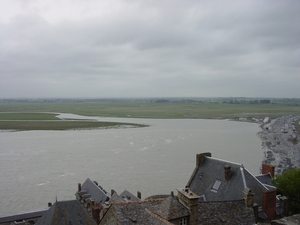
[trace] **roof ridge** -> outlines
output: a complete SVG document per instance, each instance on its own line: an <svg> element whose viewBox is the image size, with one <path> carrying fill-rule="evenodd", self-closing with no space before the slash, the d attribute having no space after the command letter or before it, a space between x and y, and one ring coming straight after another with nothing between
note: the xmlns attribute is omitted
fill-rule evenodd
<svg viewBox="0 0 300 225"><path fill-rule="evenodd" d="M204 156L207 160L208 159L220 161L227 163L230 163L235 165L244 167L243 164L242 164L235 162L230 161L217 158Z"/></svg>
<svg viewBox="0 0 300 225"><path fill-rule="evenodd" d="M216 200L212 201L202 201L198 203L201 204L206 204L215 203L219 203L224 202L222 203L226 202L224 203L235 202L243 202L246 200L244 199L236 199L234 200L224 200L214 201Z"/></svg>
<svg viewBox="0 0 300 225"><path fill-rule="evenodd" d="M161 198L157 199L153 199L147 200L136 201L120 202L113 202L111 203L116 205L119 204L119 205L126 204L138 204L148 202L154 202L158 201L157 202L165 200L165 198Z"/></svg>

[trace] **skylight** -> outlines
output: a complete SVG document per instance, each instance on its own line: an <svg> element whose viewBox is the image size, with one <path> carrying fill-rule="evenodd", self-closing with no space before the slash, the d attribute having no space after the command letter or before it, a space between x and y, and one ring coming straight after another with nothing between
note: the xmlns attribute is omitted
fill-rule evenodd
<svg viewBox="0 0 300 225"><path fill-rule="evenodd" d="M212 188L211 187L211 191L215 192L216 194L218 190L219 189L222 182L223 181L219 180L216 179L214 184Z"/></svg>

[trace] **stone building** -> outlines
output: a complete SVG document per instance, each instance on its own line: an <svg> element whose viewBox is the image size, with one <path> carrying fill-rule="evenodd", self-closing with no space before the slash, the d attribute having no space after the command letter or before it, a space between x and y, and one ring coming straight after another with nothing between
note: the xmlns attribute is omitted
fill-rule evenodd
<svg viewBox="0 0 300 225"><path fill-rule="evenodd" d="M199 201L203 202L226 201L230 201L244 199L249 202L245 204L255 207L257 217L271 221L275 216L282 213L283 208L279 197L275 188L271 182L271 176L274 175L274 167L265 165L263 165L263 170L266 174L258 179L257 177L253 175L241 164L218 159L211 157L211 153L203 153L196 156L196 166L187 184L190 190L200 196ZM264 184L263 182L267 183L269 184Z"/></svg>

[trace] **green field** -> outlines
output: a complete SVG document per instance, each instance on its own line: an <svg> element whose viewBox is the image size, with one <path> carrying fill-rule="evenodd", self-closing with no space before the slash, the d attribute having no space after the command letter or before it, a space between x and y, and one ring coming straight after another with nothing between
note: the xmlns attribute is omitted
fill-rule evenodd
<svg viewBox="0 0 300 225"><path fill-rule="evenodd" d="M106 122L84 121L30 121L26 120L28 121L0 121L0 130L15 130L19 131L30 130L64 130L85 129L90 129L111 128L117 128L121 126L138 127L144 127L145 125L134 124L124 123Z"/></svg>
<svg viewBox="0 0 300 225"><path fill-rule="evenodd" d="M29 103L0 103L0 112L29 113L45 112L62 113L72 113L81 115L92 116L117 117L148 118L221 118L233 118L243 116L255 116L262 117L266 115L273 116L291 114L300 114L300 106L296 105L280 104L235 104L213 103L166 103L140 102L129 102L55 102L45 103L41 102ZM0 114L0 121L2 117ZM41 114L39 117L43 117Z"/></svg>
<svg viewBox="0 0 300 225"><path fill-rule="evenodd" d="M290 115L300 114L300 105L291 103L286 104L282 103L270 104L231 104L219 102L183 102L173 101L161 103L145 100L139 100L99 101L91 101L87 100L83 101L68 100L66 101L55 101L45 102L41 101L25 102L0 102L0 129L14 129L21 130L50 129L59 130L81 128L86 128L111 126L111 124L106 124L93 121L62 121L55 117L57 113L72 113L80 115L93 116L114 117L137 118L160 118L167 119L174 118L213 119L237 119L241 117L246 118L251 121L253 117L261 119L267 116L273 118L283 115Z"/></svg>

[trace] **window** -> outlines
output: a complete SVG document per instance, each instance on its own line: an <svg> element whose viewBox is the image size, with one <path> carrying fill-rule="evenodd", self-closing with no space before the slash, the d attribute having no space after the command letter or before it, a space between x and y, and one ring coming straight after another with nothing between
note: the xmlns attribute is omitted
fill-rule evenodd
<svg viewBox="0 0 300 225"><path fill-rule="evenodd" d="M211 191L217 193L218 189L219 189L222 182L221 180L216 180L212 188L211 187Z"/></svg>
<svg viewBox="0 0 300 225"><path fill-rule="evenodd" d="M184 218L180 218L179 223L179 225L187 225L187 219L185 216Z"/></svg>

